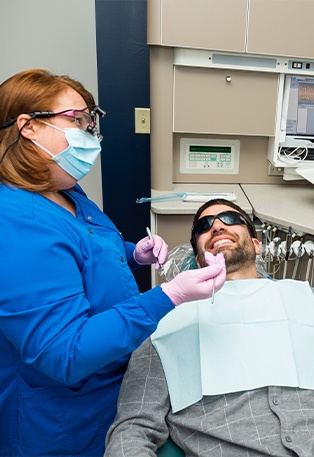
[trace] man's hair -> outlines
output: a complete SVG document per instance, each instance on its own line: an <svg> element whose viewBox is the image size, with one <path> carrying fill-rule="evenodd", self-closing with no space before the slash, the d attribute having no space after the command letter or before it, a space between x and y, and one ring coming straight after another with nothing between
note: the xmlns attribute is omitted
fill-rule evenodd
<svg viewBox="0 0 314 457"><path fill-rule="evenodd" d="M205 203L199 208L194 217L191 232L191 238L190 240L195 256L197 255L197 248L196 235L193 235L193 230L199 219L204 210L212 206L219 205L223 205L228 206L233 209L240 213L245 219L247 223L246 225L248 229L249 233L252 238L257 238L256 228L255 228L254 224L247 213L240 207L236 204L231 201L220 198L212 199Z"/></svg>

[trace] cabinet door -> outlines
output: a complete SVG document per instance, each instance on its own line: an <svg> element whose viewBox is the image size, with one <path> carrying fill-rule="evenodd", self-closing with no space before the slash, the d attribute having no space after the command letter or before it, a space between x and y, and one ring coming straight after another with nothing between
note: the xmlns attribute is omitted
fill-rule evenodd
<svg viewBox="0 0 314 457"><path fill-rule="evenodd" d="M276 74L236 70L208 69L188 67L175 67L174 90L174 132L237 134L269 136L274 135L277 97L278 78Z"/></svg>
<svg viewBox="0 0 314 457"><path fill-rule="evenodd" d="M173 46L235 51L241 52L245 52L245 44L247 13L247 0L148 0L148 44L160 44L166 46Z"/></svg>
<svg viewBox="0 0 314 457"><path fill-rule="evenodd" d="M313 20L314 14L314 0L250 0L250 5L248 27L248 37L247 52L252 53L256 53L277 55L314 58Z"/></svg>

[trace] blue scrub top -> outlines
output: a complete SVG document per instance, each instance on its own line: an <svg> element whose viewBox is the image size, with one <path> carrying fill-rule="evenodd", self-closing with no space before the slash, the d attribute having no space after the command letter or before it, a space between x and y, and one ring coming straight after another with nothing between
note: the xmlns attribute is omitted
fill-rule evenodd
<svg viewBox="0 0 314 457"><path fill-rule="evenodd" d="M114 418L119 387L131 352L155 330L160 319L173 309L173 304L159 286L140 295L132 270L138 267L133 257L134 244L125 241L110 219L90 200L77 185L69 194L76 206L77 217L41 195L0 184L0 251L1 255L0 274L0 360L1 372L0 395L0 456L103 456L106 431Z"/></svg>

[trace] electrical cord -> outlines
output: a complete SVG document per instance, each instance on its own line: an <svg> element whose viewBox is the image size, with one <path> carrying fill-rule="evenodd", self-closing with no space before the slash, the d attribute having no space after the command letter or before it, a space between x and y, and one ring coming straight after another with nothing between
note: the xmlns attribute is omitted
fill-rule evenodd
<svg viewBox="0 0 314 457"><path fill-rule="evenodd" d="M279 147L277 155L278 159L289 164L306 160L306 159L308 155L308 149L307 147L297 148L299 147L294 148L290 148L284 147L280 146L282 147Z"/></svg>

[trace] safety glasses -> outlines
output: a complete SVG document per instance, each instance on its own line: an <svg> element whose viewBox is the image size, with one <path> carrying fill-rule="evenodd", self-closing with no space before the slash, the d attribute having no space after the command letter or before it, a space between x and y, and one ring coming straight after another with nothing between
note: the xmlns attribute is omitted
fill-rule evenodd
<svg viewBox="0 0 314 457"><path fill-rule="evenodd" d="M63 116L70 117L74 119L77 126L79 128L83 130L87 130L88 126L90 126L94 127L96 124L95 117L87 113L86 111L82 110L70 110L62 112L54 114L57 116Z"/></svg>
<svg viewBox="0 0 314 457"><path fill-rule="evenodd" d="M67 110L59 112L39 113L36 117L42 118L44 117L63 116L72 118L75 121L77 128L81 129L95 136L97 135L100 142L103 138L97 128L96 115L105 116L107 113L98 106L88 106L84 109L78 110ZM85 111L89 108L89 112Z"/></svg>
<svg viewBox="0 0 314 457"><path fill-rule="evenodd" d="M225 211L218 214L214 215L205 216L199 219L192 229L192 239L195 239L196 236L206 232L210 230L215 220L218 219L225 224L229 226L234 225L246 225L250 232L251 236L255 237L252 234L252 229L249 223L244 216L239 213L235 211L229 210L230 211Z"/></svg>
<svg viewBox="0 0 314 457"><path fill-rule="evenodd" d="M74 119L77 127L95 136L98 136L99 142L103 139L97 128L97 124L96 119L97 115L103 117L107 114L103 109L98 106L87 106L86 108L79 110L66 110L58 112L48 111L38 111L30 113L29 112L30 120L35 119L40 119L53 117L58 116L65 116L70 117ZM11 126L17 121L17 117L12 119L11 119L0 126L0 130Z"/></svg>

